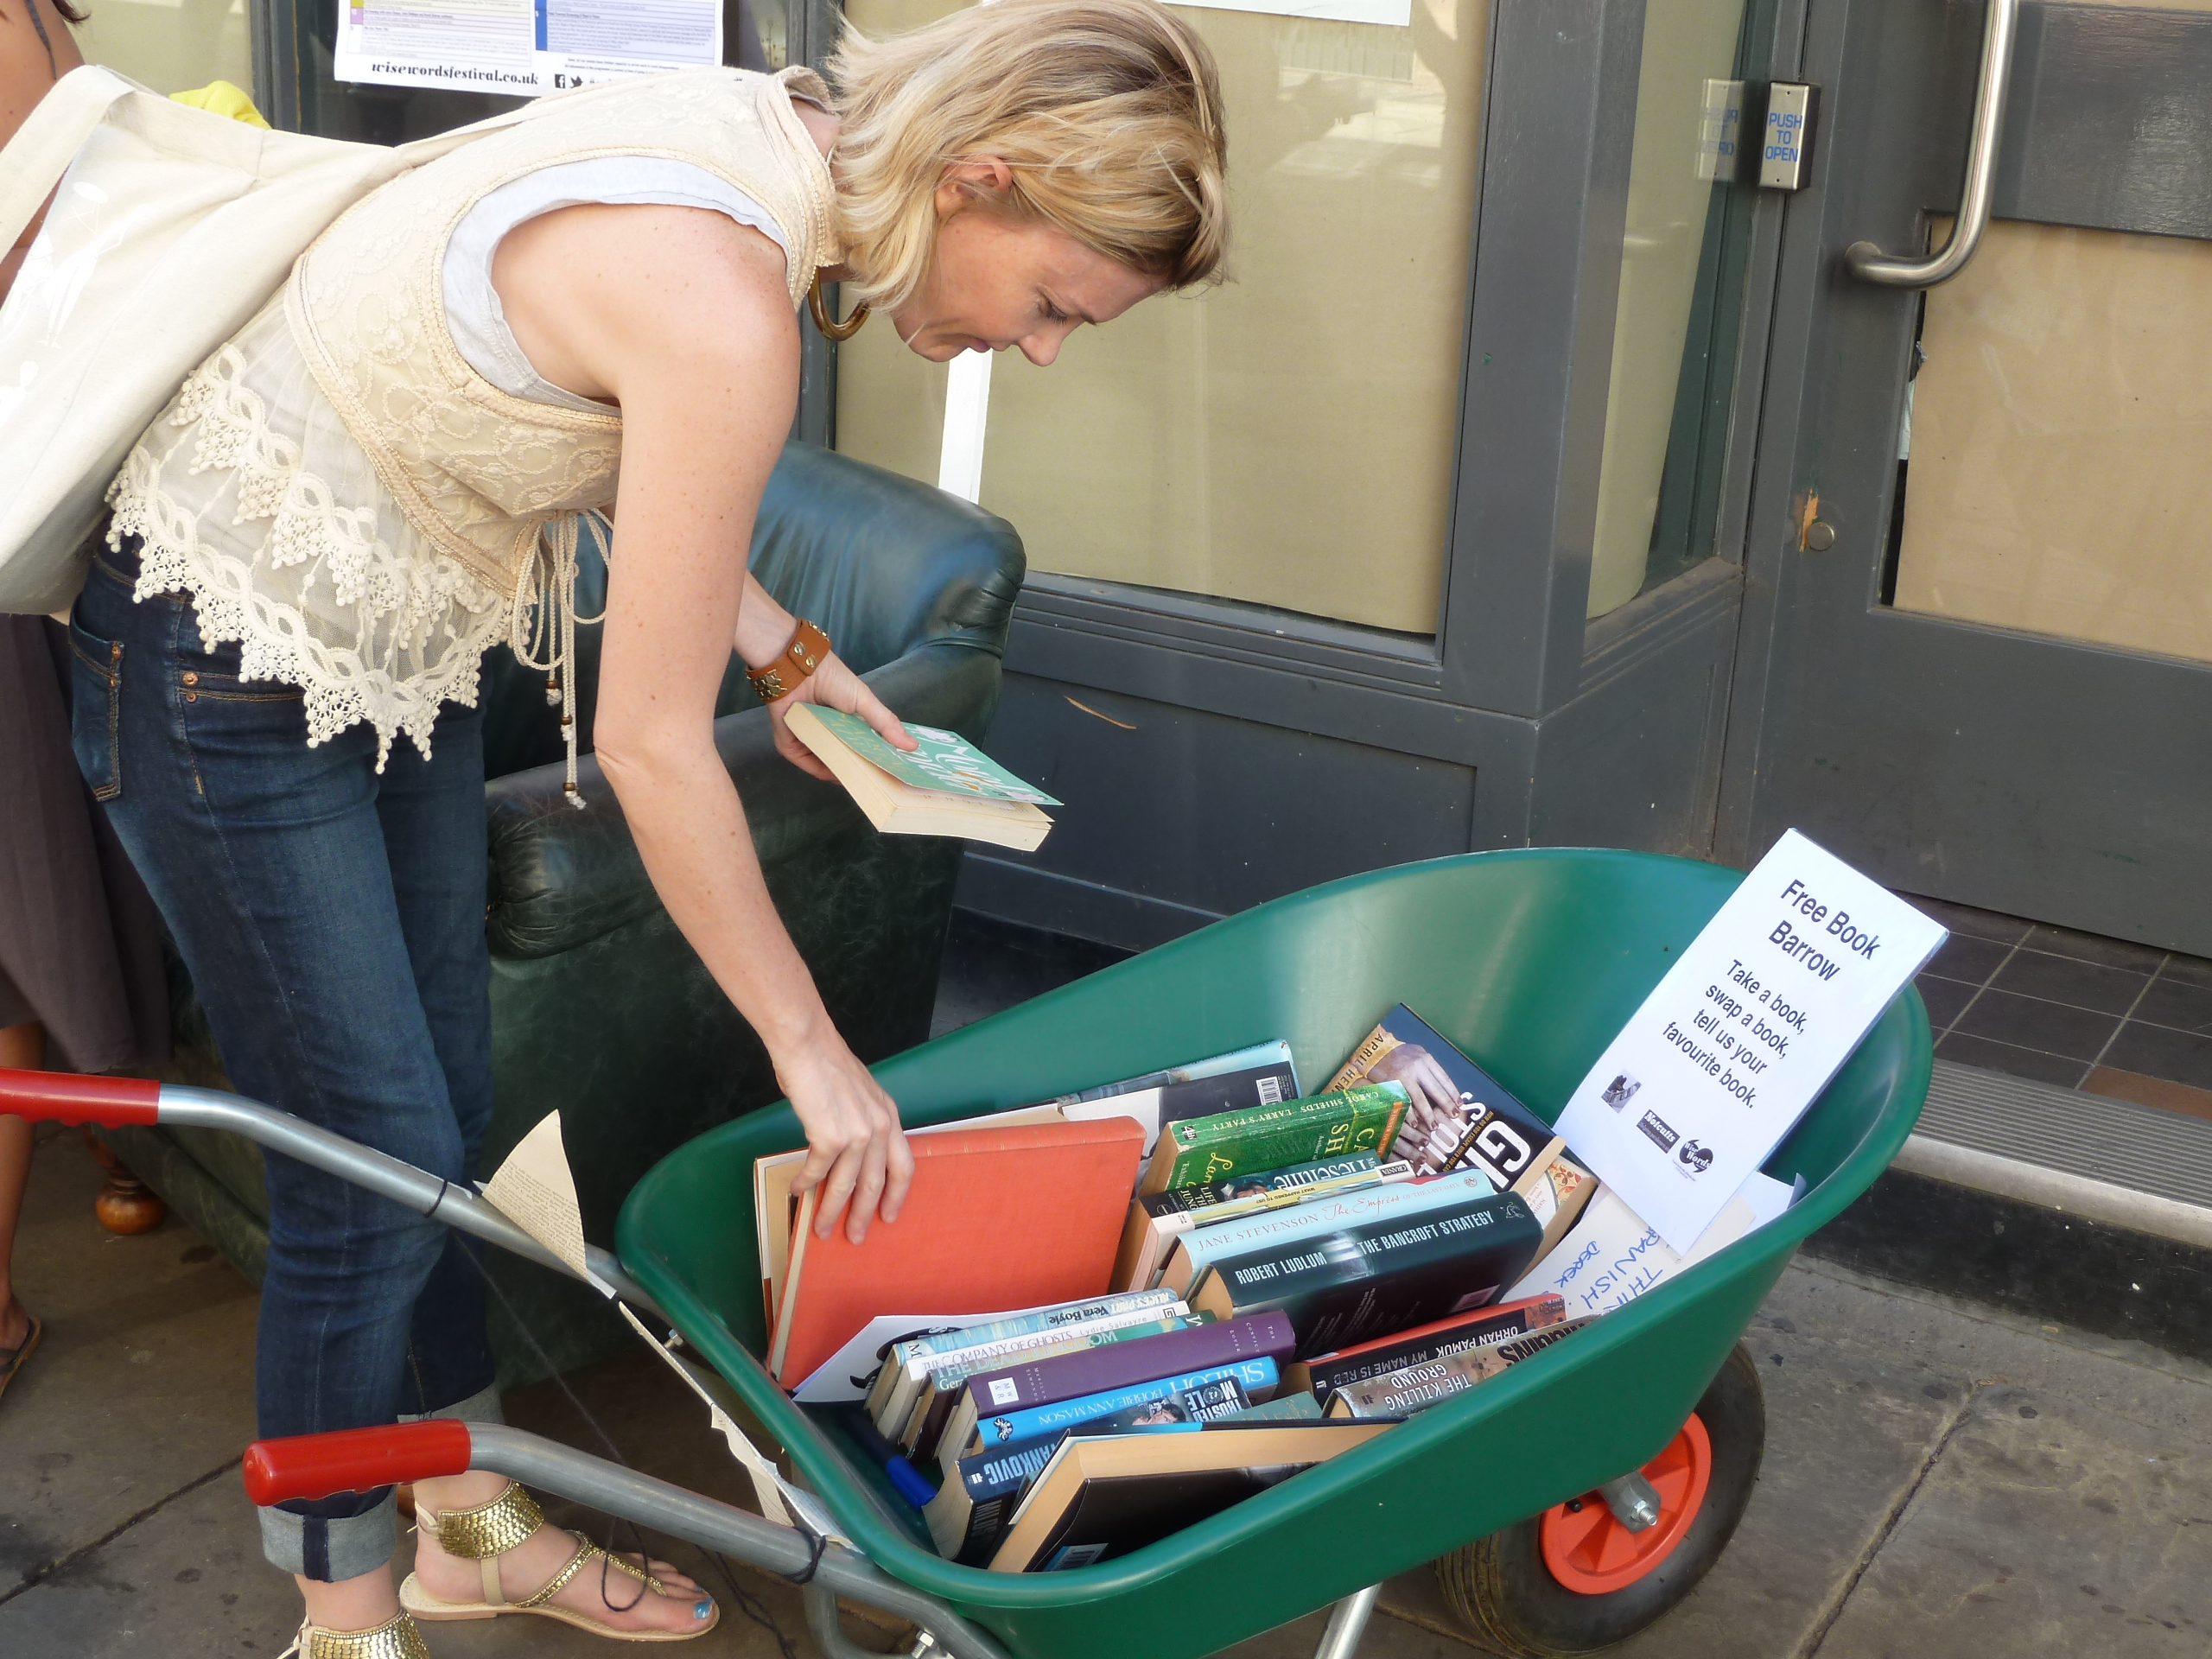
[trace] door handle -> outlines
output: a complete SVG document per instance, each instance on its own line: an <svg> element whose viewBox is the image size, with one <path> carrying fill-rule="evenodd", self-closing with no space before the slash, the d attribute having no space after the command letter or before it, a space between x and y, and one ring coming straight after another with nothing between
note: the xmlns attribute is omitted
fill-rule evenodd
<svg viewBox="0 0 2212 1659"><path fill-rule="evenodd" d="M1933 257L1917 261L1891 257L1870 241L1855 241L1845 252L1852 275L1866 282L1897 288L1924 289L1948 280L1962 270L1976 249L1988 221L2003 113L2007 94L2018 0L1986 0L1986 12L1961 201L1948 244Z"/></svg>

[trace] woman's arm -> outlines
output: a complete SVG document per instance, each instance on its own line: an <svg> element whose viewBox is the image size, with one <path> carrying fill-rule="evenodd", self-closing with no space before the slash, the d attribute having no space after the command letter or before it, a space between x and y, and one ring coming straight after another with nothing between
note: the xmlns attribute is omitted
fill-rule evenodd
<svg viewBox="0 0 2212 1659"><path fill-rule="evenodd" d="M767 641L753 660L770 661L789 639L788 618L770 615L744 565L755 513L793 416L799 348L779 251L761 234L708 211L656 207L589 207L550 213L509 235L495 260L494 281L518 342L544 377L583 396L619 402L624 416L623 457L595 723L595 753L624 809L648 873L676 924L763 1040L809 1136L810 1154L795 1191L823 1184L817 1227L825 1236L842 1210L855 1242L876 1213L894 1219L913 1168L893 1103L842 1042L767 895L740 799L713 742L713 705L734 639ZM882 725L896 722L834 658L814 677Z"/></svg>

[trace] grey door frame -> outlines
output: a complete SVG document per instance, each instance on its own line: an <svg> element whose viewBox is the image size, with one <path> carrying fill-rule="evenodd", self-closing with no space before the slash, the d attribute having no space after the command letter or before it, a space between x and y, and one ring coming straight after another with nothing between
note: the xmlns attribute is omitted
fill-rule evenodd
<svg viewBox="0 0 2212 1659"><path fill-rule="evenodd" d="M1750 521L1747 574L1714 855L1747 864L1794 823L1899 887L2177 949L2212 954L2212 886L2202 879L2212 805L2212 769L2199 760L2212 719L2212 666L1891 610L1880 594L1897 474L1895 451L1916 330L1916 296L1855 283L1842 266L1842 249L1862 237L1890 250L1922 245L1929 217L1956 206L1981 7L1956 0L1812 0L1802 15L1796 73L1824 86L1824 134L1811 187L1790 203L1784 229ZM1996 195L1997 217L2168 235L2212 236L2202 181L2212 165L2212 15L2036 3L2024 4ZM1800 545L1812 500L1838 537L1825 553Z"/></svg>
<svg viewBox="0 0 2212 1659"><path fill-rule="evenodd" d="M1725 512L1712 559L1608 617L1586 620L1642 42L1643 0L1497 0L1492 7L1452 492L1436 635L1395 634L1200 596L1033 572L1017 610L1007 661L1014 677L1081 698L1100 692L1465 768L1480 776L1462 849L1568 839L1707 852L1741 574L1742 508ZM1634 747L1619 710L1687 674L1711 709L1710 731L1681 747L1681 766L1698 775L1694 829L1649 830L1656 798L1610 819L1546 755L1598 754L1590 769L1606 772L1605 734ZM1170 894L1092 893L1099 882L971 852L963 901L1123 943L1149 943L1210 918ZM1735 406L1757 395L1781 204L1761 200L1752 214ZM1739 417L1732 430L1726 502L1747 499L1754 422Z"/></svg>

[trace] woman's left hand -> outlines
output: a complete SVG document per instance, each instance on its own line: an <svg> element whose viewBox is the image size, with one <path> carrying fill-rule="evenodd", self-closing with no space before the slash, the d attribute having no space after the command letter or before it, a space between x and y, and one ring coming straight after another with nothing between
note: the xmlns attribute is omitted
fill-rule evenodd
<svg viewBox="0 0 2212 1659"><path fill-rule="evenodd" d="M918 746L897 717L835 653L824 656L814 671L788 695L769 704L777 751L808 775L827 781L835 781L830 771L789 729L786 717L791 703L804 701L858 715L897 749L912 751Z"/></svg>

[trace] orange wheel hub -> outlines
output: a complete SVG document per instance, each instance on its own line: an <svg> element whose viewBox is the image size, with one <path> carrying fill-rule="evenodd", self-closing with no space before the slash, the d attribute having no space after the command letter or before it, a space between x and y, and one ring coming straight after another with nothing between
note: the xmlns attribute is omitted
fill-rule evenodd
<svg viewBox="0 0 2212 1659"><path fill-rule="evenodd" d="M1615 1517L1601 1493L1593 1491L1547 1511L1540 1521L1540 1541L1544 1562L1556 1580L1572 1592L1593 1596L1617 1592L1636 1583L1660 1567L1675 1549L1701 1507L1710 1480L1713 1461L1710 1439L1700 1418L1694 1414L1673 1441L1640 1471L1658 1492L1661 1504L1659 1521L1642 1532L1630 1531Z"/></svg>

